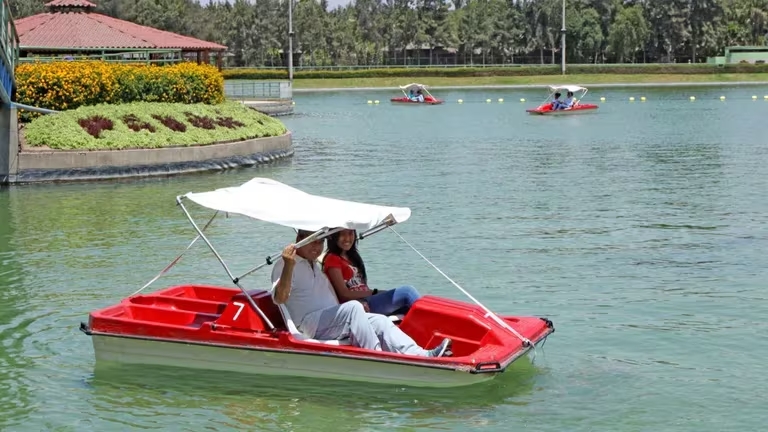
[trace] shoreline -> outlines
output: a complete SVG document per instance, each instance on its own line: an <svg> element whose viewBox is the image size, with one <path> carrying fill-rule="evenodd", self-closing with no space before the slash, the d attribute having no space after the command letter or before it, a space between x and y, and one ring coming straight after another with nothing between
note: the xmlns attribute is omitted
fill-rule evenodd
<svg viewBox="0 0 768 432"><path fill-rule="evenodd" d="M661 87L725 87L768 86L768 81L715 81L711 82L672 82L600 83L591 84L583 83L576 83L574 84L590 88L638 88ZM465 90L488 89L546 89L548 84L482 84L480 85L465 85L429 86L430 89L443 90ZM394 87L384 86L378 86L374 87L368 86L366 87L337 87L315 88L292 88L293 93L333 92L344 91L371 91L390 90ZM553 80L552 85L558 81Z"/></svg>

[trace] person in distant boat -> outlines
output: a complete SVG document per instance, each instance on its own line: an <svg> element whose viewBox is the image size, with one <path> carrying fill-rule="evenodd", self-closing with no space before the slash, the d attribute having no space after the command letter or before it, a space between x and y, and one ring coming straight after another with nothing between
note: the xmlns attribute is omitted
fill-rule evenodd
<svg viewBox="0 0 768 432"><path fill-rule="evenodd" d="M451 339L445 337L436 348L427 350L419 346L384 315L366 313L362 303L355 301L340 304L327 277L316 261L323 249L323 240L317 240L297 249L294 243L285 247L282 253L282 259L276 263L272 273L273 299L278 304L284 304L293 319L302 333L310 337L321 340L339 340L349 337L354 345L365 349L428 357L437 357L450 356ZM297 243L313 233L299 230L296 239Z"/></svg>
<svg viewBox="0 0 768 432"><path fill-rule="evenodd" d="M575 101L573 92L569 91L568 90L567 95L567 96L565 100L561 106L563 107L560 109L568 109L573 107L575 103Z"/></svg>
<svg viewBox="0 0 768 432"><path fill-rule="evenodd" d="M327 237L327 251L322 262L322 266L335 291L338 298L341 302L356 301L362 302L369 312L386 315L397 314L405 314L421 296L413 286L403 286L393 289L384 291L368 288L366 268L357 248L358 240L356 230L342 230Z"/></svg>
<svg viewBox="0 0 768 432"><path fill-rule="evenodd" d="M412 87L409 91L408 98L413 101L415 101L416 96L414 91Z"/></svg>
<svg viewBox="0 0 768 432"><path fill-rule="evenodd" d="M421 89L418 89L416 93L415 101L422 103L426 100L425 99Z"/></svg>
<svg viewBox="0 0 768 432"><path fill-rule="evenodd" d="M554 96L553 100L551 104L551 110L553 111L559 109L562 104L561 100L560 102L561 93L558 92L554 94Z"/></svg>

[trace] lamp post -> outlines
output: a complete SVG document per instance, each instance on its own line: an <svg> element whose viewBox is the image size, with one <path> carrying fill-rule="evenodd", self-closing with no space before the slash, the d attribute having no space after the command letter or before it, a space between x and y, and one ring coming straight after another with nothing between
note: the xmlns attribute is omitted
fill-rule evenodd
<svg viewBox="0 0 768 432"><path fill-rule="evenodd" d="M294 34L292 26L292 6L293 0L288 0L288 64L289 80L292 86L293 78L293 40Z"/></svg>
<svg viewBox="0 0 768 432"><path fill-rule="evenodd" d="M566 4L565 0L562 0L562 16L561 39L561 72L564 76L566 72L566 35L565 12L565 8Z"/></svg>

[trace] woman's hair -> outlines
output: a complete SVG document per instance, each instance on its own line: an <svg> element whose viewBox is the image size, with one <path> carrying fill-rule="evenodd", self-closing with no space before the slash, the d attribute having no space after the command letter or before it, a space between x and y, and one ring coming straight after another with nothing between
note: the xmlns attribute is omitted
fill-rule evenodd
<svg viewBox="0 0 768 432"><path fill-rule="evenodd" d="M346 253L347 258L354 267L356 267L363 283L367 283L367 276L363 260L357 249L358 240L356 231L353 231L355 238L351 248ZM332 253L341 256L344 251L338 246L338 241L341 231L328 236L326 244L328 253ZM323 259L323 265L325 260L326 254Z"/></svg>

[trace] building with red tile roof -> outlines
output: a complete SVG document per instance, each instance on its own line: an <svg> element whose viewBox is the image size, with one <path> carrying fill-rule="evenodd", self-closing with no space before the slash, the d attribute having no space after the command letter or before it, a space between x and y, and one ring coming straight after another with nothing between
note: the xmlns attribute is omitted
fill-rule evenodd
<svg viewBox="0 0 768 432"><path fill-rule="evenodd" d="M30 55L76 53L123 53L132 51L177 50L184 54L196 53L198 62L209 62L211 53L215 54L217 63L221 68L221 62L226 46L145 26L95 13L96 4L86 0L54 0L45 4L47 12L15 20L15 24L19 38L19 56L24 57Z"/></svg>

